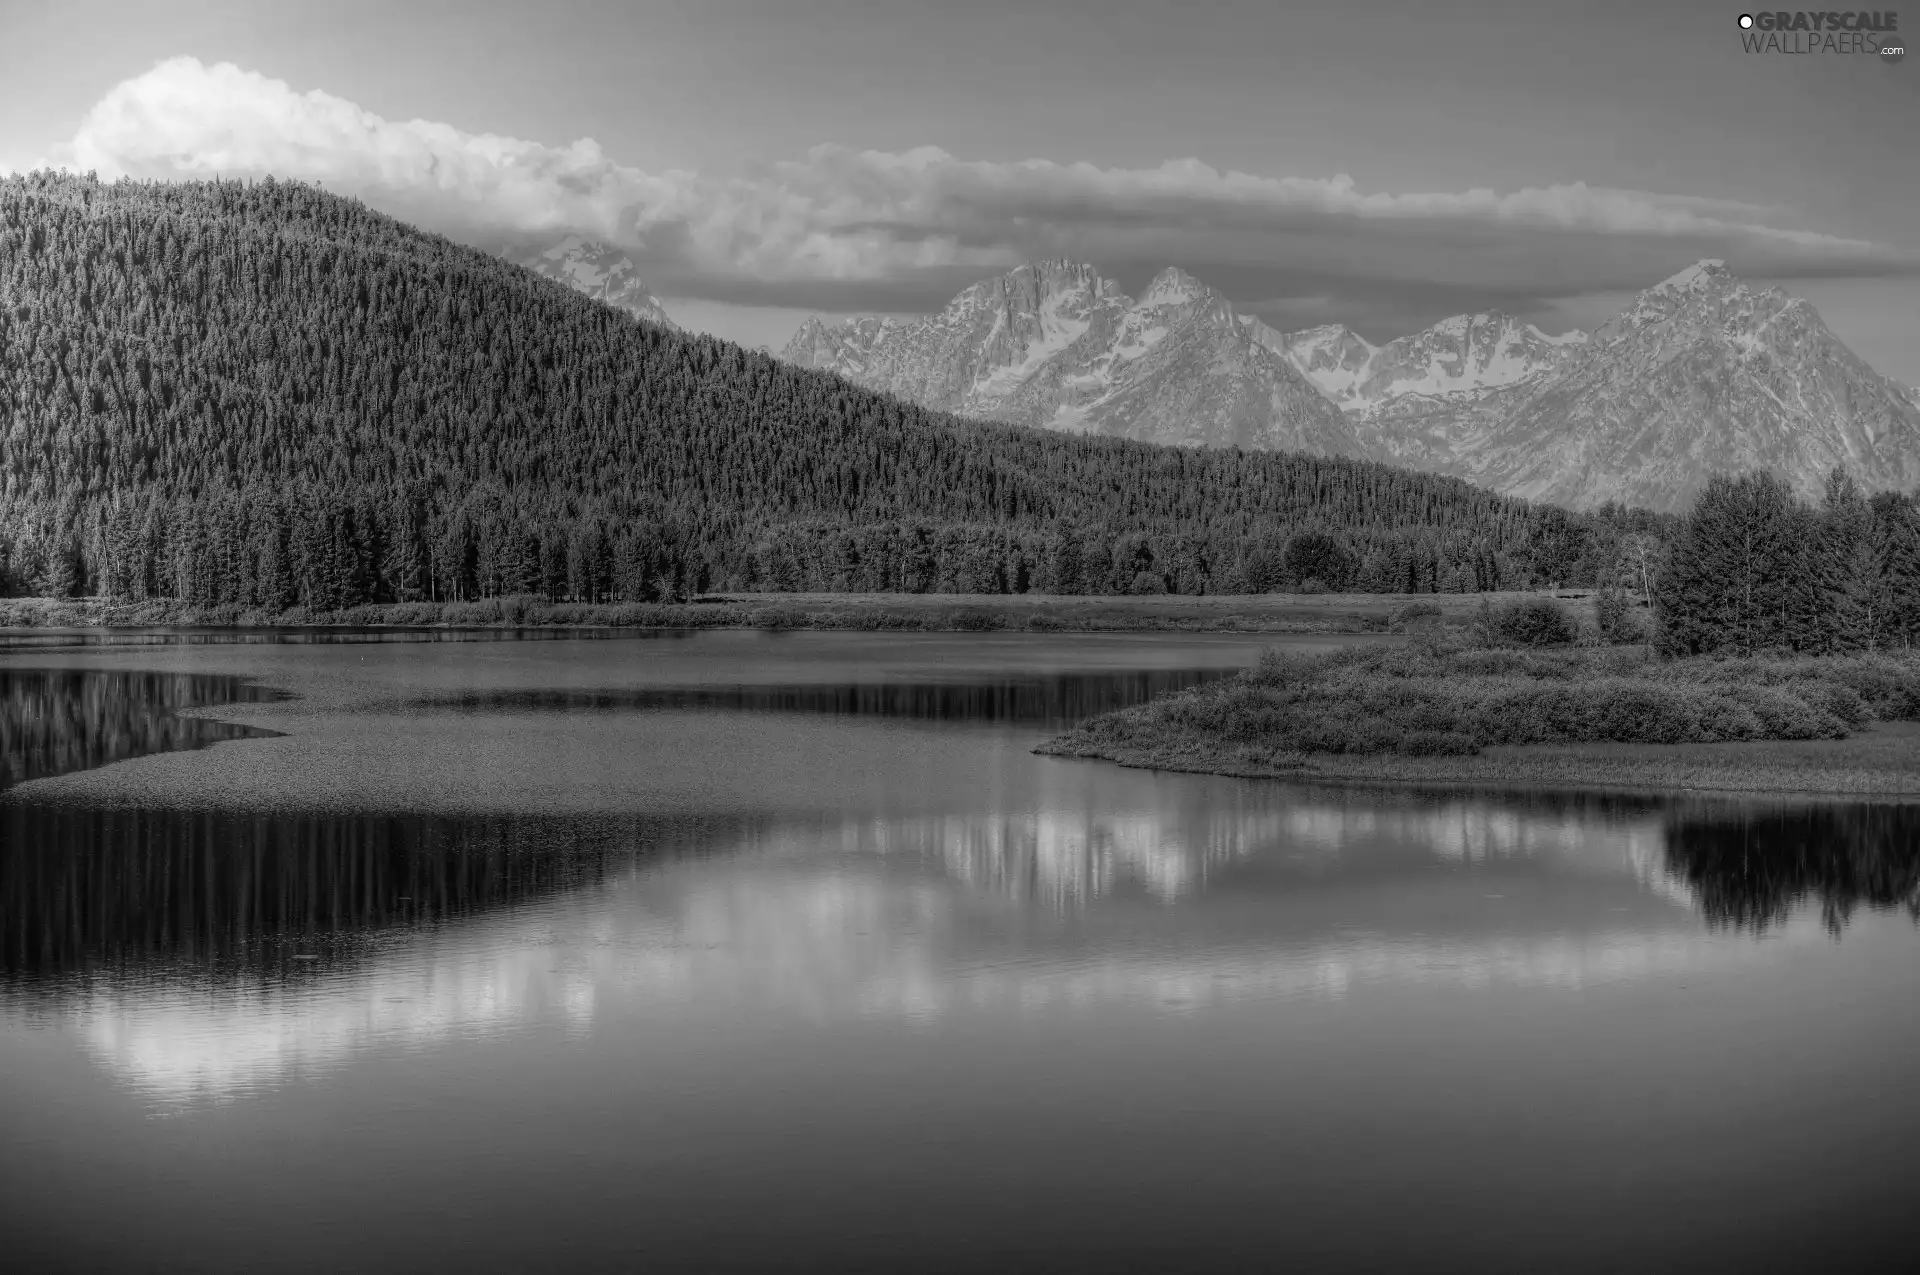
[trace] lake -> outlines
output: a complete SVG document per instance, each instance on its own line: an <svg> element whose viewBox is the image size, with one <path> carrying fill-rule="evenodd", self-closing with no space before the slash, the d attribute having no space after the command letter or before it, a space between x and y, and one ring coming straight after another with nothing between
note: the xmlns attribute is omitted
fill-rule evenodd
<svg viewBox="0 0 1920 1275"><path fill-rule="evenodd" d="M900 635L721 631L532 641L146 635L113 645L43 636L0 653L0 1229L10 1270L294 1271L501 1270L1867 1270L1906 1246L1920 1069L1920 807L1332 787L1144 772L1028 751L1080 717L1231 672L1276 639L1230 635Z"/></svg>

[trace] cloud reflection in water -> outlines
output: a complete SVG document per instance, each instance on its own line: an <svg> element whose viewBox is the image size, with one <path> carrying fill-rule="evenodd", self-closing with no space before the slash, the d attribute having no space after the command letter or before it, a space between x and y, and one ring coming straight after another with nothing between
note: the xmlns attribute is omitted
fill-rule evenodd
<svg viewBox="0 0 1920 1275"><path fill-rule="evenodd" d="M1247 785L1195 789L1192 802L1118 811L1059 803L1037 810L677 826L326 817L239 819L120 812L117 840L72 811L15 804L6 813L22 846L63 832L95 850L92 864L68 877L67 926L43 917L36 932L61 961L36 967L32 951L9 947L8 996L14 1014L56 1014L76 1023L93 1055L130 1085L161 1101L219 1100L334 1070L369 1052L442 1050L470 1040L543 1033L588 1034L605 1015L638 1016L668 1032L732 1016L770 1016L803 1024L858 1017L928 1025L957 1014L1036 1015L1115 1006L1185 1014L1244 1000L1332 999L1415 989L1581 989L1776 959L1782 947L1706 928L1663 863L1667 844L1700 835L1646 802L1450 800ZM170 952L113 877L189 870L226 884L228 909L191 950ZM299 893L324 874L288 871L272 879L279 912L257 908L258 879L206 867L258 862L262 846L326 846L337 896L324 908ZM394 894L403 889L439 904L410 912L343 906L340 899ZM1817 917L1792 916L1778 932L1791 943L1825 940ZM46 890L8 890L13 932L21 900ZM97 928L118 916L126 933Z"/></svg>

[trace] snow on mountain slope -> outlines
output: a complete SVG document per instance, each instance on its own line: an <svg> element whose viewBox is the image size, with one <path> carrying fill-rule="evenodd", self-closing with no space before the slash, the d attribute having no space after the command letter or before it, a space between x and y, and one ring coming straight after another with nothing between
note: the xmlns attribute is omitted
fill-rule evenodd
<svg viewBox="0 0 1920 1275"><path fill-rule="evenodd" d="M1812 307L1775 289L1753 290L1707 259L1649 288L1593 334L1552 335L1498 312L1453 318L1377 347L1338 324L1282 334L1178 269L1161 272L1136 302L1088 266L1058 261L1032 264L967 289L938 315L906 322L872 318L803 326L781 356L932 407L977 417L1186 445L1289 449L1362 457L1465 478L1499 491L1585 508L1613 500L1665 510L1684 509L1712 472L1770 467L1811 495L1834 464L1844 464L1870 490L1920 487L1920 393L1880 376L1831 335Z"/></svg>
<svg viewBox="0 0 1920 1275"><path fill-rule="evenodd" d="M1513 406L1464 458L1462 474L1501 491L1583 507L1615 500L1666 510L1684 509L1712 473L1769 468L1811 497L1833 465L1844 465L1869 490L1920 486L1920 409L1911 390L1880 375L1834 337L1811 305L1774 288L1755 290L1736 279L1719 260L1704 260L1647 290L1594 333L1585 353Z"/></svg>
<svg viewBox="0 0 1920 1275"><path fill-rule="evenodd" d="M622 251L606 243L570 234L545 250L511 255L511 260L549 278L562 282L582 293L627 312L641 319L670 327L676 326L644 284L630 258Z"/></svg>
<svg viewBox="0 0 1920 1275"><path fill-rule="evenodd" d="M1360 405L1359 386L1367 377L1379 349L1341 325L1328 325L1289 334L1281 333L1250 314L1241 318L1257 341L1272 352L1289 360L1307 379L1343 410Z"/></svg>
<svg viewBox="0 0 1920 1275"><path fill-rule="evenodd" d="M909 324L858 318L833 327L809 319L781 354L790 361L837 372L857 382L932 407L978 418L1178 444L1302 449L1328 454L1359 454L1351 426L1287 361L1256 341L1222 296L1176 268L1161 272L1136 302L1088 265L1055 260L1033 263L968 288L938 314Z"/></svg>
<svg viewBox="0 0 1920 1275"><path fill-rule="evenodd" d="M1524 381L1561 366L1587 338L1578 331L1556 337L1498 312L1450 317L1421 332L1375 347L1340 325L1331 325L1283 335L1260 323L1258 333L1268 347L1286 356L1342 410L1363 412L1387 400L1406 395L1444 395L1462 391L1473 392Z"/></svg>

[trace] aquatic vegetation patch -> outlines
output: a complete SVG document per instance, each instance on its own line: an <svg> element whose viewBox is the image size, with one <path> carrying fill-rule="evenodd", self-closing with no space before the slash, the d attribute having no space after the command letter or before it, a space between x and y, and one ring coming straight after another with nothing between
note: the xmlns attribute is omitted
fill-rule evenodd
<svg viewBox="0 0 1920 1275"><path fill-rule="evenodd" d="M1211 754L1238 759L1355 755L1468 756L1495 745L1590 743L1662 744L1841 739L1873 721L1920 720L1920 654L1663 660L1634 649L1455 649L1428 642L1317 653L1269 650L1257 666L1225 680L1091 719L1042 748L1065 755L1166 754L1192 762Z"/></svg>

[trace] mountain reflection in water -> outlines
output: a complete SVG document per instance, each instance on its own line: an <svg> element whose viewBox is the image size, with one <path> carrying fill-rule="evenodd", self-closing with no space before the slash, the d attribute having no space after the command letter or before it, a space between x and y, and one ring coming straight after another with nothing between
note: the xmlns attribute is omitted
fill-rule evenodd
<svg viewBox="0 0 1920 1275"><path fill-rule="evenodd" d="M1333 1000L1376 989L1434 986L1574 989L1745 963L1756 949L1705 932L1660 862L1663 820L1638 800L1537 797L1511 804L1237 786L1159 809L1112 813L1080 808L780 822L442 819L80 811L10 802L0 904L6 987L73 1023L100 1060L146 1093L171 1101L269 1086L340 1066L366 1048L537 1028L583 1030L603 1012L930 1020L991 1010L1026 1015L1131 1003L1174 1014L1244 998ZM1817 926L1785 926L1790 941L1818 939Z"/></svg>
<svg viewBox="0 0 1920 1275"><path fill-rule="evenodd" d="M456 816L273 810L246 814L35 802L30 788L0 798L0 985L77 1017L97 1052L148 1090L179 1096L267 1084L345 1059L368 1041L511 1029L555 1013L579 1026L607 1002L754 1006L756 1012L925 1018L997 1002L1020 1009L1140 1000L1165 1012L1243 996L1341 998L1362 987L1433 984L1581 987L1748 958L1712 937L1711 927L1807 937L1840 927L1861 908L1920 910L1920 806L1760 807L1731 802L1552 793L1479 796L1131 776L1124 800L1073 786L1071 765L1019 805L782 816ZM432 701L454 711L750 711L1050 724L1218 675L1165 670L1107 676L487 694ZM237 679L198 675L60 671L0 674L0 723L9 775L21 780L264 732L177 714L178 710L274 696Z"/></svg>

